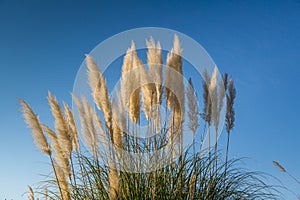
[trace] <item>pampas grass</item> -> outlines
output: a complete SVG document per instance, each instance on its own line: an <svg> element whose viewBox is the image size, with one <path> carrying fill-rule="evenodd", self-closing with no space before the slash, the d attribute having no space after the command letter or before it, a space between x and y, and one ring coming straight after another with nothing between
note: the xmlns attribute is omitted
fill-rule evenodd
<svg viewBox="0 0 300 200"><path fill-rule="evenodd" d="M216 67L215 67L212 75L210 80L209 89L209 94L211 99L212 105L212 120L216 129L218 126L218 116L219 112L218 111L218 98L217 83L217 79L218 71Z"/></svg>
<svg viewBox="0 0 300 200"><path fill-rule="evenodd" d="M102 111L105 121L107 127L111 127L111 117L112 113L111 112L111 108L110 99L108 93L106 82L94 59L90 56L86 54L86 62L88 70L88 76L89 82L92 92L93 97L98 109Z"/></svg>
<svg viewBox="0 0 300 200"><path fill-rule="evenodd" d="M202 115L202 117L209 126L211 123L211 112L212 108L211 98L209 94L209 85L211 81L211 79L206 70L204 70L203 75L204 75L204 79L202 83L203 91L203 97L204 107Z"/></svg>
<svg viewBox="0 0 300 200"><path fill-rule="evenodd" d="M133 42L131 48L127 50L126 55L125 55L122 69L121 90L122 99L122 103L124 102L127 108L130 119L135 123L137 123L140 115L140 78L139 73L135 70L132 69L134 68L133 61L133 53L135 50L135 46Z"/></svg>
<svg viewBox="0 0 300 200"><path fill-rule="evenodd" d="M50 105L53 117L54 117L55 120L55 124L54 122L56 132L59 139L58 141L62 151L65 157L69 158L72 151L72 144L70 134L69 136L68 126L62 110L57 101L55 97L49 92L48 93L48 101Z"/></svg>
<svg viewBox="0 0 300 200"><path fill-rule="evenodd" d="M285 168L280 164L276 161L272 161L275 166L282 172L287 172Z"/></svg>
<svg viewBox="0 0 300 200"><path fill-rule="evenodd" d="M92 115L93 111L93 108L88 104L87 100L83 97L82 98L82 102L74 95L72 96L77 108L80 115L80 117L82 128L82 132L83 140L85 144L90 150L95 158L96 157L97 157L99 153L98 146L98 142L99 142L95 126L94 119L94 115Z"/></svg>
<svg viewBox="0 0 300 200"><path fill-rule="evenodd" d="M162 76L162 66L163 62L162 55L161 47L159 41L155 46L155 42L153 38L151 37L149 41L147 39L146 41L146 45L148 50L147 55L147 61L149 69L149 76L154 84L155 88L154 97L156 97L155 100L155 104L161 104L162 102L162 91L163 93L162 86Z"/></svg>
<svg viewBox="0 0 300 200"><path fill-rule="evenodd" d="M73 113L66 103L61 107L55 97L49 92L48 99L54 120L54 131L46 125L40 123L37 116L24 100L20 100L22 110L25 121L32 130L33 139L41 152L49 155L55 178L44 182L49 189L47 196L51 199L67 200L72 199L97 199L112 200L163 199L167 200L180 199L203 199L207 200L220 199L276 199L273 188L266 185L258 174L235 168L235 164L239 160L228 160L228 154L224 163L217 152L206 157L200 156L200 151L196 152L196 141L192 142L193 151L188 148L183 150L183 124L185 113L185 103L187 99L188 113L188 127L196 137L199 131L200 109L197 96L191 78L187 87L183 84L182 51L178 36L175 35L173 47L167 55L166 62L167 66L164 78L162 68L163 60L161 47L158 41L156 44L153 38L146 40L148 69L146 68L133 43L126 52L123 62L120 88L117 89L117 99L110 97L105 78L99 69L97 63L90 55L86 55L87 74L91 91L96 108L87 101L85 97L78 97L72 94L72 98L79 114L80 123L76 125ZM201 133L206 132L206 125L218 127L218 119L225 95L227 99L226 128L231 131L234 125L234 111L233 107L235 95L234 81L229 81L227 89L227 77L222 86L217 84L217 69L210 75L204 71L203 94L203 103L204 111L201 116L205 124ZM152 160L147 167L148 172L143 171L143 160L138 160L143 153L148 153ZM147 129L148 138L139 138L141 120L146 119ZM166 106L166 119L161 119L160 109L154 106ZM171 147L160 153L154 154L155 150L164 148L169 141ZM78 141L78 131L82 136L84 146ZM135 167L136 173L127 170L131 167ZM222 91L222 87L228 90ZM178 159L176 153L180 153ZM165 85L159 84L164 81Z"/></svg>
<svg viewBox="0 0 300 200"><path fill-rule="evenodd" d="M49 145L47 140L43 132L38 118L37 115L35 115L31 108L24 100L20 99L19 100L20 102L22 107L21 108L22 113L26 123L28 124L28 126L31 130L35 145L38 147L41 152L49 156L51 155L51 153Z"/></svg>
<svg viewBox="0 0 300 200"><path fill-rule="evenodd" d="M28 196L28 200L35 200L34 195L33 189L29 186L28 187L28 191L29 195Z"/></svg>
<svg viewBox="0 0 300 200"><path fill-rule="evenodd" d="M63 171L67 178L68 176L69 180L71 178L70 167L69 161L67 157L65 157L61 148L58 137L57 136L48 126L44 125L42 125L42 126L44 130L47 134L49 137L51 141L51 146L55 153L55 158L59 163L59 164Z"/></svg>
<svg viewBox="0 0 300 200"><path fill-rule="evenodd" d="M198 104L198 97L194 90L194 87L191 78L189 80L189 84L187 87L187 92L188 108L189 110L188 115L189 121L188 125L190 130L191 130L195 135L199 126L199 120L200 110Z"/></svg>
<svg viewBox="0 0 300 200"><path fill-rule="evenodd" d="M136 68L139 75L140 82L139 85L141 87L141 91L143 106L143 111L146 117L146 119L149 119L151 115L150 116L150 111L151 107L154 103L155 99L154 100L155 88L154 84L150 84L148 83L150 78L142 61L139 59L136 51L134 47L133 54L133 67L135 67Z"/></svg>
<svg viewBox="0 0 300 200"><path fill-rule="evenodd" d="M73 114L70 109L68 105L64 102L63 103L63 104L65 112L66 120L69 126L68 127L68 131L70 135L70 138L72 142L72 149L78 152L79 148L80 148L78 136L78 133L74 118Z"/></svg>
<svg viewBox="0 0 300 200"><path fill-rule="evenodd" d="M288 174L293 180L299 184L300 184L300 181L292 175L278 162L273 160L274 161L272 161L275 166L282 172Z"/></svg>

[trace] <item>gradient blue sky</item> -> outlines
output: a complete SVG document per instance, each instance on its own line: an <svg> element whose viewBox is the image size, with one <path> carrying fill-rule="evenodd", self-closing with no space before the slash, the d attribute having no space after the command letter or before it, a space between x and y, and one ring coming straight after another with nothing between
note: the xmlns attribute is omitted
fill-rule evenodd
<svg viewBox="0 0 300 200"><path fill-rule="evenodd" d="M259 170L270 173L281 180L290 189L300 195L300 186L291 179L278 171L272 164L272 160L277 160L299 179L300 153L300 130L298 126L300 122L300 92L298 76L300 72L299 40L300 32L300 1L233 1L198 1L192 2L174 1L170 2L112 1L26 1L0 0L0 89L1 93L0 104L0 199L25 199L26 195L22 197L27 185L31 185L43 179L39 174L47 174L49 167L47 158L38 151L33 144L30 132L26 127L20 114L17 97L21 97L30 103L43 121L52 124L46 97L49 89L60 99L72 103L69 94L72 90L75 76L84 58L84 53L90 52L97 44L113 35L126 30L139 27L152 26L170 28L184 33L198 41L209 53L222 72L227 72L235 78L238 95L236 102L236 127L232 133L230 155L238 157L250 157L245 162L246 166L253 170ZM290 193L286 192L286 199L297 199ZM221 142L226 137L224 133Z"/></svg>

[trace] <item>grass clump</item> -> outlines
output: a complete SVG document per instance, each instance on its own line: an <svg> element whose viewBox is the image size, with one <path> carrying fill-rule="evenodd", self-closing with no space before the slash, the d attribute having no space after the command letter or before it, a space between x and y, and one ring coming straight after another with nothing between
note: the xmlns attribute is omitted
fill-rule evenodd
<svg viewBox="0 0 300 200"><path fill-rule="evenodd" d="M83 97L72 96L80 117L80 123L76 125L74 114L65 102L62 107L49 91L48 99L54 119L54 129L40 122L37 116L24 100L20 100L25 121L31 129L33 138L40 151L49 157L54 172L34 191L29 187L29 199L35 199L34 195L43 194L43 199L58 199L63 200L78 199L109 199L113 200L156 199L201 199L205 200L222 199L276 199L276 190L264 183L264 174L244 170L239 167L239 160L229 160L228 155L230 134L234 126L235 117L234 102L236 94L233 79L229 79L227 74L223 75L223 80L217 82L218 72L216 67L211 75L204 71L203 92L203 112L200 113L199 100L191 79L185 85L183 77L181 50L179 38L175 35L173 47L167 56L165 74L162 66L163 62L161 46L151 38L147 42L147 69L137 54L134 43L128 49L124 58L120 87L115 98L110 97L105 79L92 56L86 55L86 60L89 83L97 110ZM228 136L225 162L220 154L218 143L210 144L210 133L214 128L217 139L219 133L220 113L226 105L226 129ZM188 128L194 136L194 141L188 148L184 148L184 121L188 122ZM203 154L202 146L205 132L209 135L209 154ZM147 125L147 138L140 138L142 119ZM201 118L204 123L203 130L198 130ZM161 106L165 108L166 115L163 119ZM84 141L79 142L79 130Z"/></svg>

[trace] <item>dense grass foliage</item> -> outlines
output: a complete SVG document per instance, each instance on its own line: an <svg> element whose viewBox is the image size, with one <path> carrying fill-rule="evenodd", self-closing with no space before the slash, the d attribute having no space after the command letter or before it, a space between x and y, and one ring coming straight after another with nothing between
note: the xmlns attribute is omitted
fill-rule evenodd
<svg viewBox="0 0 300 200"><path fill-rule="evenodd" d="M45 199L75 200L88 199L97 200L101 199L122 200L159 199L163 200L188 199L206 200L231 199L276 199L277 191L272 187L265 184L264 174L240 169L239 160L229 160L228 155L230 134L234 127L235 117L234 102L236 95L233 79L228 79L227 73L218 81L218 71L216 67L210 75L207 71L203 71L203 109L199 108L200 103L191 79L186 85L183 80L181 49L179 39L175 35L173 48L167 55L165 73L162 73L163 60L160 45L151 38L147 43L148 50L147 57L147 69L137 55L134 44L127 50L124 60L120 85L116 98L109 95L107 88L106 81L93 58L87 54L86 61L89 83L97 110L83 97L79 98L73 94L72 97L78 111L81 123L76 124L74 114L65 102L62 107L49 91L48 99L54 119L54 130L39 121L38 117L24 100L20 100L24 117L26 122L32 130L32 135L35 143L41 152L48 156L54 172L34 190L29 186L29 199L34 200L36 195ZM221 110L225 108L226 112L225 120L227 136L226 153L225 162L218 148L218 143L209 143L208 154L203 154L202 144L207 133L209 138L213 132L218 139ZM195 141L188 148L184 146L184 130L183 125L186 121ZM142 118L147 123L147 139L140 138L140 123ZM153 158L144 171L143 164L147 163L143 156L145 152ZM162 118L160 106L166 109L166 116ZM153 154L154 150L164 149L158 154ZM204 127L199 128L200 120L203 120ZM79 141L78 132L82 135L83 141ZM163 160L163 165L157 164Z"/></svg>

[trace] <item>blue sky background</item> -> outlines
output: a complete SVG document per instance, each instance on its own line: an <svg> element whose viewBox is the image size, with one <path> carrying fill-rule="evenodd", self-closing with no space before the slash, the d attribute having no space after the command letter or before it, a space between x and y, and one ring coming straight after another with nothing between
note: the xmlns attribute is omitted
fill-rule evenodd
<svg viewBox="0 0 300 200"><path fill-rule="evenodd" d="M170 28L184 33L193 38L203 46L211 56L222 72L227 72L235 78L238 95L236 102L236 127L232 133L230 155L237 157L250 157L245 162L245 166L253 170L259 170L270 173L281 180L286 187L300 195L300 186L284 174L280 173L272 164L272 160L277 160L300 180L300 157L300 130L298 126L300 122L300 91L298 77L300 73L299 39L300 33L300 1L228 1L175 1L169 2L113 1L109 2L95 1L18 1L0 0L0 136L0 199L26 199L26 195L22 197L27 185L31 185L43 179L39 174L46 174L50 171L47 157L38 152L33 143L30 133L22 119L17 98L21 97L31 104L43 122L50 124L52 119L46 98L49 89L59 99L71 103L70 93L72 89L76 74L84 58L84 53L90 52L98 43L119 32L138 27L151 26ZM286 199L297 199L293 194L286 192ZM224 133L221 142L226 137Z"/></svg>

